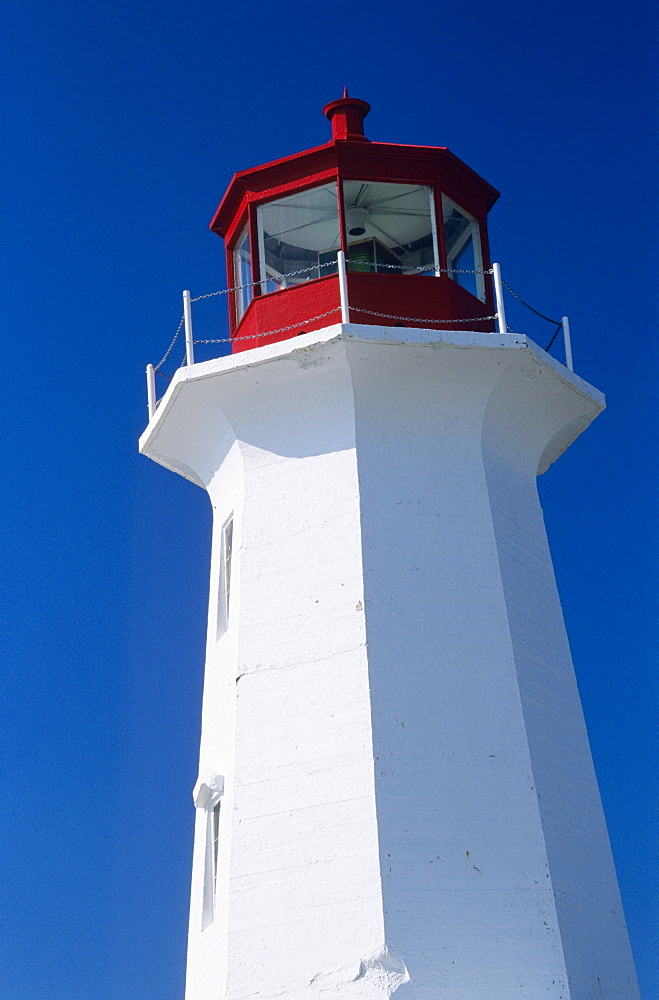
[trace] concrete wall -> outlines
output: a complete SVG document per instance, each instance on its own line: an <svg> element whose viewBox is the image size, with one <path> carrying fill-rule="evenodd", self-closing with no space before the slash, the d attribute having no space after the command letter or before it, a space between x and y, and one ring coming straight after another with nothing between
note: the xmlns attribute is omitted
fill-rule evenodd
<svg viewBox="0 0 659 1000"><path fill-rule="evenodd" d="M534 472L547 440L579 416L579 397L560 398L560 406L553 404L550 387L511 372L503 375L489 402L484 423L483 451L502 581L515 659L515 665L562 944L569 976L570 996L582 1000L638 998L638 988L594 769L562 615Z"/></svg>
<svg viewBox="0 0 659 1000"><path fill-rule="evenodd" d="M618 893L535 486L536 471L555 459L602 407L599 395L517 335L451 334L352 325L203 365L180 375L142 441L144 452L209 489L215 516L200 775L224 775L216 920L200 929L207 818L199 809L193 867L187 1000L358 998L362 1000L504 1000L630 1000L637 995ZM233 511L235 524L230 626L218 640L216 628L220 573L219 529Z"/></svg>

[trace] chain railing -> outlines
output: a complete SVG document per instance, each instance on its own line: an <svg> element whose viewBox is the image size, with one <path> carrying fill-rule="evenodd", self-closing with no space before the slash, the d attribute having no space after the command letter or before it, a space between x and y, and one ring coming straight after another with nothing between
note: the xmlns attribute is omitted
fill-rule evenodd
<svg viewBox="0 0 659 1000"><path fill-rule="evenodd" d="M194 339L192 323L192 303L241 291L247 288L263 287L263 279L193 297L188 290L183 292L183 314L173 337L158 365L147 364L146 373L149 420L153 417L159 404L156 388L156 375L172 380L162 369L172 352L183 330L185 335L185 354L180 365L192 366L195 362L194 345L220 344L261 339L300 328L338 313L342 324L350 323L345 252L339 251L336 259L280 275L275 280L280 283L304 274L318 273L321 268L335 268L338 275L340 302L335 308L289 325L272 330L234 337ZM445 320L429 317L410 317L374 311L360 306L352 307L354 313L394 320L400 323L419 324L435 323L444 321L453 325L496 320L496 334L514 333L506 321L504 287L525 307L538 317L557 326L545 350L549 351L562 329L567 369L573 371L573 364L569 321L565 315L560 322L543 314L530 305L502 279L500 265L495 262L489 270L467 269L446 269L430 267L426 265L403 269L400 265L368 262L363 262L378 269L385 268L408 274L415 272L432 272L437 276L444 275L469 274L492 275L494 287L496 311L492 315Z"/></svg>
<svg viewBox="0 0 659 1000"><path fill-rule="evenodd" d="M370 310L364 307L353 307L353 311L362 314L370 315L382 318L394 319L400 322L425 324L438 322L435 319L426 317L409 317ZM453 324L458 323L473 323L493 320L497 318L496 313L488 316L481 316L466 318L453 318L447 321Z"/></svg>
<svg viewBox="0 0 659 1000"><path fill-rule="evenodd" d="M503 286L525 307L538 317L550 323L555 325L555 330L549 342L544 350L548 353L562 329L563 335L566 363L567 368L571 371L574 372L572 353L569 320L567 316L563 316L560 322L553 319L538 311L527 302L506 282L502 280Z"/></svg>

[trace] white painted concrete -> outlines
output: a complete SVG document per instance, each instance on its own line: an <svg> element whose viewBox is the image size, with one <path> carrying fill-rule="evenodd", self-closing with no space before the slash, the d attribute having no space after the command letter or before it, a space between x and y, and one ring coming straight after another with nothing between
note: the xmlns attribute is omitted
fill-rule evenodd
<svg viewBox="0 0 659 1000"><path fill-rule="evenodd" d="M198 792L223 776L216 920L200 930L207 824L199 808L195 839L186 1000L326 1000L404 1000L631 1000L638 995L621 906L534 480L602 410L602 396L523 337L345 325L180 371L141 440L141 451L209 490L215 526ZM217 639L221 526L234 514L231 604L227 631Z"/></svg>

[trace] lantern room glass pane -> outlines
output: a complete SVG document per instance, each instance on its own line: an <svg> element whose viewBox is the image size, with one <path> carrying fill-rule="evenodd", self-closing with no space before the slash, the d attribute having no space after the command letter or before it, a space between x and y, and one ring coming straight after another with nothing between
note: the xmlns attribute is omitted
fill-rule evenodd
<svg viewBox="0 0 659 1000"><path fill-rule="evenodd" d="M360 181L345 181L343 185L345 218L348 249L348 266L351 271L362 271L372 273L396 273L414 275L422 274L431 275L438 273L439 264L435 220L433 192L430 186Z"/></svg>
<svg viewBox="0 0 659 1000"><path fill-rule="evenodd" d="M485 295L479 227L477 221L466 211L444 196L443 201L443 221L446 247L448 276L476 297L484 301Z"/></svg>
<svg viewBox="0 0 659 1000"><path fill-rule="evenodd" d="M257 206L259 240L259 255L262 293L267 293L337 272L337 253L340 247L337 187L335 181Z"/></svg>
<svg viewBox="0 0 659 1000"><path fill-rule="evenodd" d="M236 293L236 318L239 323L253 297L253 288L250 284L252 280L252 268L250 238L247 224L241 232L234 251L234 283L237 288Z"/></svg>

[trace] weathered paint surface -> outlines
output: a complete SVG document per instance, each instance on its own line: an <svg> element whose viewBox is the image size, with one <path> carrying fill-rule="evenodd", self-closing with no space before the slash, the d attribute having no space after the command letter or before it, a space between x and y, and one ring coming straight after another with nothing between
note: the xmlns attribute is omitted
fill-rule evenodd
<svg viewBox="0 0 659 1000"><path fill-rule="evenodd" d="M600 412L603 397L522 337L352 326L340 326L180 372L141 441L143 452L208 489L215 516L199 789L222 789L215 921L200 929L208 822L203 807L197 810L186 1000L325 1000L404 1000L632 1000L639 995L534 479ZM230 623L218 639L222 526L234 514Z"/></svg>

